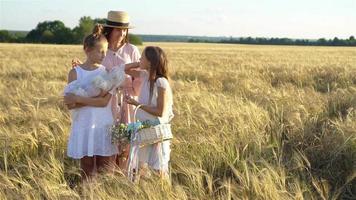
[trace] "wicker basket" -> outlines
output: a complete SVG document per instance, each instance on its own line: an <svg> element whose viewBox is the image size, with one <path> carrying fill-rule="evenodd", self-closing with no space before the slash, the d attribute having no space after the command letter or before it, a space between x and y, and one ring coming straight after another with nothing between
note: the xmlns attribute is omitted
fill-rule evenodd
<svg viewBox="0 0 356 200"><path fill-rule="evenodd" d="M138 182L140 175L136 171L139 170L138 162L139 164L138 157L140 148L141 148L147 145L158 143L168 140L171 140L173 137L170 124L161 124L147 128L142 129L136 133L135 132L134 141L131 141L129 158L128 165L128 171L127 169L129 179L134 182ZM142 106L140 105L135 108L133 117L133 121L136 122L136 118L137 110ZM163 152L163 148L160 148L161 152L159 156L160 160L162 160ZM163 173L161 170L161 184L163 185ZM161 169L163 168L161 161ZM170 174L170 170L166 173Z"/></svg>
<svg viewBox="0 0 356 200"><path fill-rule="evenodd" d="M138 135L137 142L141 145L139 146L144 146L161 142L168 140L170 140L174 137L173 136L171 129L171 125L169 124L161 124L147 128L141 129L139 132L138 130ZM134 111L134 116L133 120L136 121L136 118L137 110L142 106L140 105L136 107Z"/></svg>

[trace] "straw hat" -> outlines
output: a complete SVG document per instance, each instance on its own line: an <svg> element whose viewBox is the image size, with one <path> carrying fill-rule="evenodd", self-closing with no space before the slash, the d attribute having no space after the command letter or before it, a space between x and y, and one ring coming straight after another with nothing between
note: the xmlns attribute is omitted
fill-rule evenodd
<svg viewBox="0 0 356 200"><path fill-rule="evenodd" d="M102 25L105 27L122 28L128 28L128 29L133 28L135 27L130 26L129 23L129 16L126 12L122 11L109 11L108 14L108 18L107 16L106 23Z"/></svg>

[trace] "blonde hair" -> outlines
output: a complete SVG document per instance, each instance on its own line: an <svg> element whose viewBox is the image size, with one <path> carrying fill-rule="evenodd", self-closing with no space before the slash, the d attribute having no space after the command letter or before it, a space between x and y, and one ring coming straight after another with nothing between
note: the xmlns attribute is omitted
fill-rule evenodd
<svg viewBox="0 0 356 200"><path fill-rule="evenodd" d="M85 37L83 44L83 48L85 49L89 48L93 48L96 44L98 42L107 42L107 40L104 34L104 28L101 24L97 24L93 29L92 33L89 35Z"/></svg>

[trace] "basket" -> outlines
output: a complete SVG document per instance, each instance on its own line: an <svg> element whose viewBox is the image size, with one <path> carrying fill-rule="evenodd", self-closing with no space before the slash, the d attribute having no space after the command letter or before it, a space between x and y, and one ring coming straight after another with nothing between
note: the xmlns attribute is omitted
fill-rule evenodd
<svg viewBox="0 0 356 200"><path fill-rule="evenodd" d="M137 132L137 141L140 145L141 147L144 146L161 142L173 139L173 135L171 129L171 125L167 123L165 124L161 124L147 128L142 129ZM133 120L136 121L136 118L137 110L142 106L140 105L135 108L134 113Z"/></svg>
<svg viewBox="0 0 356 200"><path fill-rule="evenodd" d="M161 124L147 128L142 129L135 133L133 137L131 137L131 141L128 165L128 171L127 169L129 179L134 182L138 181L140 176L138 172L139 168L139 161L138 157L140 149L141 148L147 145L153 144L160 143L167 140L171 140L173 137L170 124ZM142 106L140 105L135 108L133 117L133 121L136 122L136 118L137 110ZM163 153L163 149L161 147L161 151L159 159L162 160ZM161 183L163 186L163 172L161 172ZM161 160L161 168L163 168Z"/></svg>

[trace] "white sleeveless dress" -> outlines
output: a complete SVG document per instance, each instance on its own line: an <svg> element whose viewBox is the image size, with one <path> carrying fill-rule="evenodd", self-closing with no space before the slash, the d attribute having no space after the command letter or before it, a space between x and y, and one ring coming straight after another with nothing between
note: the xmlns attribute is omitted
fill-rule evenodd
<svg viewBox="0 0 356 200"><path fill-rule="evenodd" d="M83 158L85 156L93 156L97 155L102 156L111 156L118 153L117 145L113 145L111 141L111 137L109 129L113 124L114 122L111 109L111 98L109 102L105 107L93 107L89 106L83 107L78 109L78 113L76 118L72 119L71 131L68 144L67 156L77 159ZM105 73L105 67L101 66L96 69L91 71L85 70L79 66L76 66L75 68L77 75L77 80L85 79L89 80L102 73Z"/></svg>

